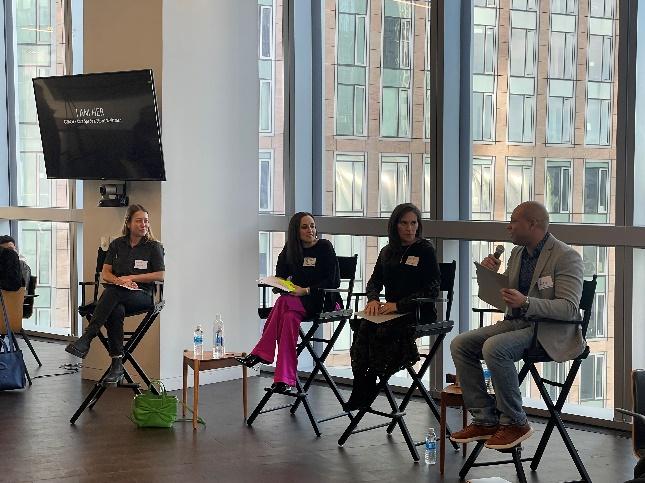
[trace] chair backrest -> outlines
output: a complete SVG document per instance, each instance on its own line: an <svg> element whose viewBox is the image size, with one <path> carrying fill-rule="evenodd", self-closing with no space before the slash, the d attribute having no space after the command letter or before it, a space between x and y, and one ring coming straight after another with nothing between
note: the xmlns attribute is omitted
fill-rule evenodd
<svg viewBox="0 0 645 483"><path fill-rule="evenodd" d="M633 411L639 414L645 415L645 370L633 370L632 375L633 405ZM638 418L633 418L633 427L632 434L634 453L640 458L645 457L645 422L644 422Z"/></svg>
<svg viewBox="0 0 645 483"><path fill-rule="evenodd" d="M26 295L24 299L23 310L23 319L27 319L31 317L33 313L34 306L35 300L35 294L37 283L37 277L32 275L26 288Z"/></svg>
<svg viewBox="0 0 645 483"><path fill-rule="evenodd" d="M107 251L103 250L100 246L97 251L97 255L96 268L95 272L99 275L102 271L102 270L107 253Z"/></svg>
<svg viewBox="0 0 645 483"><path fill-rule="evenodd" d="M337 259L338 260L340 277L341 281L348 281L348 293L345 305L346 310L351 308L351 302L356 274L357 262L358 254L353 254L355 255L347 257L343 256L338 256Z"/></svg>
<svg viewBox="0 0 645 483"><path fill-rule="evenodd" d="M2 295L7 311L10 327L13 332L19 332L22 328L23 303L24 303L25 288L21 287L18 291L8 291L2 290ZM0 310L0 334L5 334L6 330L4 321L4 317L1 307Z"/></svg>
<svg viewBox="0 0 645 483"><path fill-rule="evenodd" d="M440 275L441 280L440 283L440 290L446 293L447 304L446 309L445 319L449 321L454 294L454 285L456 270L456 261L454 260L449 263L439 263Z"/></svg>
<svg viewBox="0 0 645 483"><path fill-rule="evenodd" d="M587 338L586 335L590 319L594 300L597 282L597 277L594 273L591 280L587 280L583 281L583 289L579 307L583 311L582 328L583 337Z"/></svg>

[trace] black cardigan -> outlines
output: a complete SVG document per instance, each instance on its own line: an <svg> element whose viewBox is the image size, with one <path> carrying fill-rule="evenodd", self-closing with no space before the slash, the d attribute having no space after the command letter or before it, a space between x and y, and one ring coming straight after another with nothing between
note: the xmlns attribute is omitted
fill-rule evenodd
<svg viewBox="0 0 645 483"><path fill-rule="evenodd" d="M291 266L287 259L286 244L279 255L276 266L276 276L287 279L288 277L295 284L301 287L309 287L311 294L300 298L307 312L308 317L318 313L323 309L321 295L319 289L328 288L338 288L340 284L339 266L333 246L328 240L320 239L316 244L308 248L303 248L304 262L295 267ZM335 303L341 298L337 295L326 299L325 310L332 310Z"/></svg>
<svg viewBox="0 0 645 483"><path fill-rule="evenodd" d="M6 248L0 247L0 289L10 291L17 291L23 284L22 272L18 254L14 250Z"/></svg>
<svg viewBox="0 0 645 483"><path fill-rule="evenodd" d="M399 313L414 313L417 304L411 300L421 297L438 297L440 285L440 273L435 250L431 243L424 239L418 239L412 245L399 247L392 247L388 244L381 250L372 274L366 288L368 300L378 300L381 291L385 286L385 298L387 302L395 302ZM436 319L436 309L434 304L423 304L422 309L423 323L433 323Z"/></svg>

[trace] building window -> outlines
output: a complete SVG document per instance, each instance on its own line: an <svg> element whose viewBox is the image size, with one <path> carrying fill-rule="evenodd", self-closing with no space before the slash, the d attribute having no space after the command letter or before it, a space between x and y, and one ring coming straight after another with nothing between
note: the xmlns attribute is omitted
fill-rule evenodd
<svg viewBox="0 0 645 483"><path fill-rule="evenodd" d="M597 275L597 283L595 296L586 336L588 339L593 338L601 338L606 337L607 317L608 259L608 248L595 246L583 246L583 257L584 277L590 280L593 275Z"/></svg>
<svg viewBox="0 0 645 483"><path fill-rule="evenodd" d="M473 111L472 118L473 140L483 142L495 142L495 106L497 53L498 12L495 2L482 1L474 9L473 52Z"/></svg>
<svg viewBox="0 0 645 483"><path fill-rule="evenodd" d="M493 215L493 184L494 174L493 170L494 158L477 157L473 159L472 190L472 220L491 220Z"/></svg>
<svg viewBox="0 0 645 483"><path fill-rule="evenodd" d="M430 73L431 65L431 18L430 9L427 9L426 16L426 31L425 60L424 83L425 88L424 109L424 139L430 139L431 135L431 71Z"/></svg>
<svg viewBox="0 0 645 483"><path fill-rule="evenodd" d="M271 262L271 234L268 232L259 232L259 269L258 271L259 277L265 277L273 273Z"/></svg>
<svg viewBox="0 0 645 483"><path fill-rule="evenodd" d="M571 194L572 178L571 161L565 161L547 160L546 165L546 206L549 212L552 216L552 221L569 221L569 216L571 209Z"/></svg>
<svg viewBox="0 0 645 483"><path fill-rule="evenodd" d="M259 211L273 211L273 152L269 150L259 150Z"/></svg>
<svg viewBox="0 0 645 483"><path fill-rule="evenodd" d="M585 223L591 223L596 222L605 223L608 221L610 181L609 172L609 161L591 161L587 160L585 163L584 196L584 205ZM587 216L585 215L600 215L600 217Z"/></svg>
<svg viewBox="0 0 645 483"><path fill-rule="evenodd" d="M336 135L365 136L367 129L367 98L366 94L367 78L368 41L367 0L348 2L340 0L337 2L336 81Z"/></svg>
<svg viewBox="0 0 645 483"><path fill-rule="evenodd" d="M275 10L273 0L258 0L259 18L258 16L259 27L258 64L260 93L259 91L259 131L261 135L271 135L273 131L274 113L273 115L274 97L274 81L275 77L274 66L275 62L274 15Z"/></svg>
<svg viewBox="0 0 645 483"><path fill-rule="evenodd" d="M608 18L613 18L614 0L589 0L589 13L591 17Z"/></svg>
<svg viewBox="0 0 645 483"><path fill-rule="evenodd" d="M337 154L335 165L335 214L341 216L364 216L364 196L363 192L364 186L365 158L365 154Z"/></svg>
<svg viewBox="0 0 645 483"><path fill-rule="evenodd" d="M381 137L411 137L411 100L413 17L413 10L409 3L398 2L394 0L384 0L383 28L382 77L381 114Z"/></svg>
<svg viewBox="0 0 645 483"><path fill-rule="evenodd" d="M274 23L273 16L273 5L265 5L259 4L259 58L271 60L274 58L273 53L273 27Z"/></svg>
<svg viewBox="0 0 645 483"><path fill-rule="evenodd" d="M494 141L494 117L493 94L486 92L473 92L473 139L476 141Z"/></svg>
<svg viewBox="0 0 645 483"><path fill-rule="evenodd" d="M607 35L596 35L590 34L588 42L588 80L593 81L597 81L608 82L612 80L613 55L612 40L611 21L605 21L602 25L608 25L610 30L607 33Z"/></svg>
<svg viewBox="0 0 645 483"><path fill-rule="evenodd" d="M609 18L589 18L589 25L587 69L587 95L585 133L585 145L591 145L610 146L611 121L611 101L613 74L613 20ZM608 6L610 16L612 5ZM605 9L597 13L605 13Z"/></svg>
<svg viewBox="0 0 645 483"><path fill-rule="evenodd" d="M506 203L506 216L509 220L514 209L521 203L533 199L533 159L528 159L507 158L506 188L505 197Z"/></svg>
<svg viewBox="0 0 645 483"><path fill-rule="evenodd" d="M537 6L538 0L512 0L511 7L512 9L532 11L537 11Z"/></svg>
<svg viewBox="0 0 645 483"><path fill-rule="evenodd" d="M592 402L592 405L599 405L604 406L605 393L606 357L605 353L600 353L596 354L590 354L586 359L582 361L580 372L580 402Z"/></svg>
<svg viewBox="0 0 645 483"><path fill-rule="evenodd" d="M424 217L430 217L431 205L431 163L429 155L424 155L423 168L423 194L422 213Z"/></svg>
<svg viewBox="0 0 645 483"><path fill-rule="evenodd" d="M389 216L395 207L399 204L409 201L409 156L404 156L382 155L381 159L379 197L380 197L380 216Z"/></svg>
<svg viewBox="0 0 645 483"><path fill-rule="evenodd" d="M577 0L551 0L551 13L575 15L577 14Z"/></svg>
<svg viewBox="0 0 645 483"><path fill-rule="evenodd" d="M567 363L547 362L542 364L542 377L553 382L562 383L566 380L568 370ZM554 402L559 396L561 391L560 387L547 384L546 387L551 398Z"/></svg>
<svg viewBox="0 0 645 483"><path fill-rule="evenodd" d="M535 95L537 52L537 13L533 11L517 10L511 10L510 48L509 105L507 110L508 116L508 141L520 143L534 143ZM516 2L525 5L527 2Z"/></svg>
<svg viewBox="0 0 645 483"><path fill-rule="evenodd" d="M573 144L574 106L574 85L573 81L569 81L549 80L549 95L547 103L547 123L546 142L549 144Z"/></svg>
<svg viewBox="0 0 645 483"><path fill-rule="evenodd" d="M577 29L576 2L569 0L551 0L549 52L547 116L547 122L546 143L551 144L573 144L575 105L574 98L576 70Z"/></svg>

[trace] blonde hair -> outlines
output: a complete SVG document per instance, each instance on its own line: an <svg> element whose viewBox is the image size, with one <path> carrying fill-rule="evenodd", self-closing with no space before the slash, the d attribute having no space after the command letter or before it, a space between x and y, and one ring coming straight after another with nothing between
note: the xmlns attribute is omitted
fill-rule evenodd
<svg viewBox="0 0 645 483"><path fill-rule="evenodd" d="M122 235L130 237L130 231L129 224L134 214L141 211L149 215L149 213L147 209L141 205L137 204L133 204L128 207L125 215L122 230ZM148 227L147 235L143 237L145 241L151 240L152 241L157 241L150 227Z"/></svg>

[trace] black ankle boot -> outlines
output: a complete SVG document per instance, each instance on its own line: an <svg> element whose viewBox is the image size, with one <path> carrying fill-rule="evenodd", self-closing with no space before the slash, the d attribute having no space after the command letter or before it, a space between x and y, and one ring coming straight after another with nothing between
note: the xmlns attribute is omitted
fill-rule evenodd
<svg viewBox="0 0 645 483"><path fill-rule="evenodd" d="M109 372L103 380L103 384L117 384L123 379L124 375L124 370L122 361L122 357L113 357Z"/></svg>
<svg viewBox="0 0 645 483"><path fill-rule="evenodd" d="M91 342L98 333L98 329L96 329L90 325L87 329L85 333L77 340L68 344L65 349L65 351L77 357L84 359L87 355L90 349Z"/></svg>

